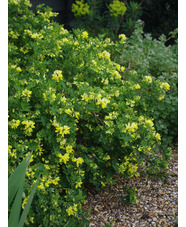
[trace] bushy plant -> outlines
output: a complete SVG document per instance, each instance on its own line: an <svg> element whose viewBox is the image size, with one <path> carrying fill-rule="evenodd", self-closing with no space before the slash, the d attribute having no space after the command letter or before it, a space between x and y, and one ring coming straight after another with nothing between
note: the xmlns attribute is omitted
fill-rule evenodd
<svg viewBox="0 0 186 227"><path fill-rule="evenodd" d="M90 38L88 32L76 29L72 35L60 25L49 20L54 15L48 7L42 12L38 11L36 15L29 11L30 2L26 0L9 0L9 132L9 168L10 174L28 152L32 152L31 162L26 174L27 178L25 191L28 195L31 183L41 174L40 180L27 221L27 226L85 226L87 216L82 209L82 205L86 197L84 190L85 183L91 182L99 189L113 182L112 176L117 173L127 177L138 176L141 168L148 172L155 172L166 168L170 157L169 150L159 151L156 146L161 144L161 137L155 130L153 120L148 113L149 103L152 99L154 104L159 103L159 99L169 88L169 84L157 80L149 75L145 75L136 81L137 75L136 71L127 71L124 66L111 60L113 51L122 49L126 39L125 35L120 35L119 41L114 44L110 39L104 39L102 35L97 38ZM28 198L24 197L23 208Z"/></svg>
<svg viewBox="0 0 186 227"><path fill-rule="evenodd" d="M166 42L172 38L176 39L177 35L177 29L171 33L170 31L170 35L167 39L163 34L159 39L152 39L151 34L143 34L143 24L141 21L137 21L134 31L131 36L127 41L123 49L113 54L113 60L120 64L124 64L128 70L136 70L137 74L135 80L137 81L141 79L143 75L152 75L152 77L157 79L162 82L170 84L170 90L167 96L162 95L160 98L160 102L155 104L151 97L149 101L149 106L147 110L154 119L156 130L159 132L166 143L172 144L172 142L177 140L178 130L178 49L177 40L174 45L166 46Z"/></svg>

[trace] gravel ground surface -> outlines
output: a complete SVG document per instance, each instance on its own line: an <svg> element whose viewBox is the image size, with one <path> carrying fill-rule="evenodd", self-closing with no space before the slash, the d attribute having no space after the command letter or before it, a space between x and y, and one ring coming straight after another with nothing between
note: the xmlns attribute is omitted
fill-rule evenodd
<svg viewBox="0 0 186 227"><path fill-rule="evenodd" d="M111 221L114 222L108 226L117 227L144 227L150 226L165 227L172 227L177 226L176 219L178 215L178 152L174 150L172 154L172 159L170 162L168 172L166 175L158 178L152 177L147 178L143 177L133 178L125 180L121 178L117 179L117 185L112 186L102 193L95 194L94 196L89 190L88 195L88 200L85 205L85 209L91 209L91 217L89 227L97 226L100 227L104 226ZM138 203L134 205L123 205L121 202L121 196L123 196L123 185L126 185L137 188L137 195L139 199Z"/></svg>

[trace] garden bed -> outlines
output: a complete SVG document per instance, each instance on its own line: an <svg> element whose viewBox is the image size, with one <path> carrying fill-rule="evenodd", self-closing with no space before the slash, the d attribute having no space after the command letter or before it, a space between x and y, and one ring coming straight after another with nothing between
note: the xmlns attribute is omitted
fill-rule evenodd
<svg viewBox="0 0 186 227"><path fill-rule="evenodd" d="M117 185L112 186L102 193L99 193L95 195L89 191L88 193L88 200L85 206L85 209L91 209L91 215L90 222L89 226L104 226L110 222L112 222L111 226L115 227L124 226L141 226L177 226L178 206L178 154L176 150L173 150L172 159L169 164L167 173L159 177L142 177L127 179L117 178ZM121 196L123 196L123 186L126 184L131 187L137 187L137 195L139 199L138 203L135 205L123 205L121 202Z"/></svg>

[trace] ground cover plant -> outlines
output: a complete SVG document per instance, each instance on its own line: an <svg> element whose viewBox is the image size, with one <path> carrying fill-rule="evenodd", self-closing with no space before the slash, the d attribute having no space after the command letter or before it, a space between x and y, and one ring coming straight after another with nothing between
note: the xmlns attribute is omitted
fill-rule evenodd
<svg viewBox="0 0 186 227"><path fill-rule="evenodd" d="M107 184L114 183L113 177L116 173L126 177L139 176L141 168L147 173L157 173L167 167L170 156L170 149L158 149L161 145L161 135L155 130L153 118L148 110L153 107L148 103L159 104L162 96L169 92L171 86L166 82L145 74L138 77L137 71L131 70L126 70L125 65L119 64L113 60L113 54L125 47L126 37L121 33L116 43L100 34L97 38L91 38L87 31L77 29L71 34L60 25L49 20L56 15L48 8L41 12L39 8L36 15L29 10L30 2L26 0L9 0L8 4L9 8L9 149L9 175L20 164L25 155L31 152L32 156L26 173L25 196L22 206L23 210L31 190L31 185L35 183L39 175L40 179L26 223L29 226L81 226L86 225L88 216L82 211L82 205L86 199L85 188L87 183L93 184L97 189L104 188Z"/></svg>

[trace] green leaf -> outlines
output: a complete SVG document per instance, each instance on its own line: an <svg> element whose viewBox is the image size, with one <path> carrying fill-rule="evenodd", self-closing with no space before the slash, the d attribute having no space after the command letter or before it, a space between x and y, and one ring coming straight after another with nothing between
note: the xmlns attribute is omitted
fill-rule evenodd
<svg viewBox="0 0 186 227"><path fill-rule="evenodd" d="M26 169L28 166L31 156L31 154L29 154L21 163L12 174L9 178L8 181L8 207L9 207L15 196L20 187L24 181L24 180Z"/></svg>
<svg viewBox="0 0 186 227"><path fill-rule="evenodd" d="M38 184L39 182L39 177L41 176L39 176L29 196L27 203L23 212L20 219L18 227L22 227L24 224L24 222L26 218L30 208L34 195L35 192Z"/></svg>
<svg viewBox="0 0 186 227"><path fill-rule="evenodd" d="M13 202L11 209L10 216L9 214L8 226L11 227L16 227L14 226L22 227L29 211L33 197L37 187L39 180L39 176L34 186L28 199L28 201L22 214L20 219L21 206L22 204L22 198L24 185L25 177L26 170L30 161L31 157L31 152L21 163L9 178L8 183L9 183L8 188L8 207L10 208L11 203Z"/></svg>
<svg viewBox="0 0 186 227"><path fill-rule="evenodd" d="M13 204L11 210L11 211L8 222L8 226L11 227L18 226L18 223L20 215L21 208L22 198L23 191L24 181L19 182L18 180L18 182L19 186L18 191Z"/></svg>

